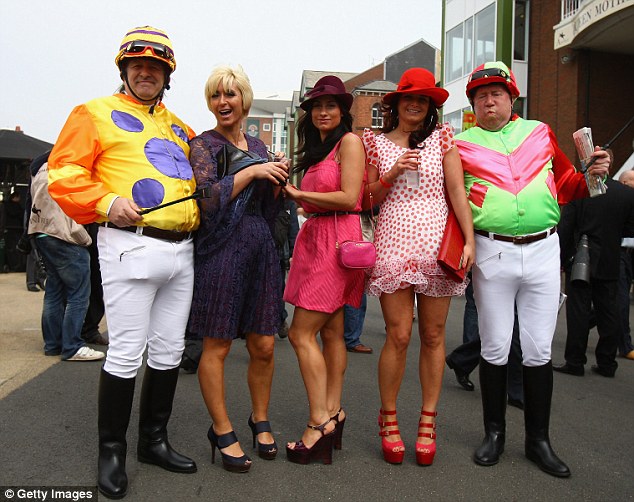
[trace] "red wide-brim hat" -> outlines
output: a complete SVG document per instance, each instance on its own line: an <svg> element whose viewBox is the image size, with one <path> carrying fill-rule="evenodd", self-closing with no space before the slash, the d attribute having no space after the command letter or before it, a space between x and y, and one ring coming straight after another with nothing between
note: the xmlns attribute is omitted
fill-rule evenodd
<svg viewBox="0 0 634 502"><path fill-rule="evenodd" d="M449 96L448 91L435 85L435 77L431 72L423 68L410 68L403 73L397 87L396 91L386 94L383 98L383 102L388 105L391 105L393 100L399 95L404 94L413 94L429 96L437 108L442 106Z"/></svg>

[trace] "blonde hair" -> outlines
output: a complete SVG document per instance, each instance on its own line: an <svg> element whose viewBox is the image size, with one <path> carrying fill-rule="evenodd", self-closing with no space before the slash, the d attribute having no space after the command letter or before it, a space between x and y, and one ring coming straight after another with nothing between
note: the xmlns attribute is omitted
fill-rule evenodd
<svg viewBox="0 0 634 502"><path fill-rule="evenodd" d="M253 100L253 91L248 77L241 66L233 68L229 66L219 66L214 69L208 79L205 85L205 97L209 110L211 111L211 99L221 86L226 91L235 86L241 94L243 111L244 117L249 113Z"/></svg>

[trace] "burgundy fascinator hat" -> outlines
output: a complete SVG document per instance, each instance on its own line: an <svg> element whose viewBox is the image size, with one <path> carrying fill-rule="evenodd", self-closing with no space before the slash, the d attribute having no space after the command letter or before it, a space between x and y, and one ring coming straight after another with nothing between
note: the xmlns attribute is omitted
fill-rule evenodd
<svg viewBox="0 0 634 502"><path fill-rule="evenodd" d="M326 95L336 96L339 103L349 111L351 107L353 100L352 94L348 93L342 81L337 76L329 75L319 79L311 90L305 94L304 99L300 105L303 110L308 111L310 108L310 102L316 98Z"/></svg>
<svg viewBox="0 0 634 502"><path fill-rule="evenodd" d="M441 107L447 99L449 95L447 90L435 86L435 76L429 71L422 68L410 68L403 73L397 87L396 91L386 94L383 98L383 102L388 105L391 105L394 98L401 94L413 94L429 96L437 108Z"/></svg>

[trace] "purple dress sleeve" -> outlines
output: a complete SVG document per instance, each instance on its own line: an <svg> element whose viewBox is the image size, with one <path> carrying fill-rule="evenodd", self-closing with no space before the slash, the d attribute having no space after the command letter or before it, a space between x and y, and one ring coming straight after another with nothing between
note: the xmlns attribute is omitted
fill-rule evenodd
<svg viewBox="0 0 634 502"><path fill-rule="evenodd" d="M190 141L190 160L198 188L210 188L210 197L198 201L201 213L201 224L196 236L196 254L203 255L212 253L223 245L240 222L251 200L261 200L262 213L272 231L274 223L280 204L273 194L272 184L265 180L257 180L251 183L231 201L234 177L230 175L218 180L216 154L228 140L214 131L206 131ZM248 149L265 158L267 154L266 146L259 140L247 136Z"/></svg>
<svg viewBox="0 0 634 502"><path fill-rule="evenodd" d="M218 180L216 155L224 142L208 131L190 141L190 160L198 188L210 188L210 197L198 201L201 213L201 223L196 236L196 254L208 254L219 248L231 234L233 230L242 217L253 190L251 185L243 190L235 199L231 200L234 176L228 176Z"/></svg>

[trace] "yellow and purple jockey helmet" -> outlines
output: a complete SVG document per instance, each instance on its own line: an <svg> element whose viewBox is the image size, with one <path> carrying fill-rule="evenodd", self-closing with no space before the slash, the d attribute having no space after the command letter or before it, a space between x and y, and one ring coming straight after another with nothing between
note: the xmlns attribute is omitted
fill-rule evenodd
<svg viewBox="0 0 634 502"><path fill-rule="evenodd" d="M131 29L122 40L119 51L115 59L116 64L121 70L121 61L126 58L137 57L147 57L156 59L168 65L170 69L170 73L174 71L176 67L176 63L173 48L170 40L166 33L156 28L149 26L144 26Z"/></svg>
<svg viewBox="0 0 634 502"><path fill-rule="evenodd" d="M481 65L474 69L470 75L468 81L466 88L466 94L469 100L472 101L473 91L478 87L498 83L505 85L513 100L520 96L520 92L517 86L515 77L513 73L503 62L496 61L494 62L488 62Z"/></svg>

